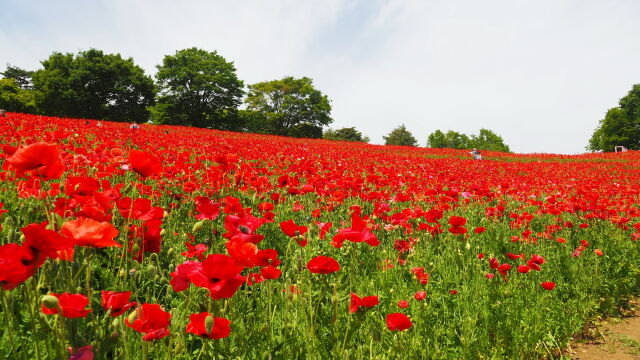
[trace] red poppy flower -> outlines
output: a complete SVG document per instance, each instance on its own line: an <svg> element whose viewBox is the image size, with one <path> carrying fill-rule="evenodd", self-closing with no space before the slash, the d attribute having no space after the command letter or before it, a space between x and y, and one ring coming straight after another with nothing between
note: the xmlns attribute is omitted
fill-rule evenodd
<svg viewBox="0 0 640 360"><path fill-rule="evenodd" d="M111 247L121 247L123 246L113 239L118 236L118 231L113 225L108 222L99 222L92 219L85 218L64 222L60 232L65 236L74 240L76 246L89 246L98 248Z"/></svg>
<svg viewBox="0 0 640 360"><path fill-rule="evenodd" d="M5 245L0 246L0 286L4 290L11 290L31 277L35 271L34 254L26 247L14 243L10 243Z"/></svg>
<svg viewBox="0 0 640 360"><path fill-rule="evenodd" d="M61 313L62 317L73 318L85 317L88 313L92 311L91 309L84 309L88 306L89 302L88 298L84 295L80 294L71 294L64 292L66 293L58 294L52 293L48 295L50 298L44 300L41 309L43 313L48 315L59 314ZM57 298L57 301L52 298L53 297Z"/></svg>
<svg viewBox="0 0 640 360"><path fill-rule="evenodd" d="M544 289L549 291L554 289L556 285L554 282L542 282L541 285Z"/></svg>
<svg viewBox="0 0 640 360"><path fill-rule="evenodd" d="M521 273L527 273L529 272L531 268L529 266L525 265L519 265L517 268L518 272Z"/></svg>
<svg viewBox="0 0 640 360"><path fill-rule="evenodd" d="M196 257L200 260L203 260L204 256L203 254L208 250L208 249L207 245L203 244L196 244L195 246L188 242L184 242L184 245L189 249L186 251L181 253L181 255L186 257L188 258L192 258Z"/></svg>
<svg viewBox="0 0 640 360"><path fill-rule="evenodd" d="M145 303L140 306L125 319L125 324L134 330L145 334L143 340L148 341L162 338L170 334L167 328L169 325L171 317L170 313L163 310L159 304L149 304Z"/></svg>
<svg viewBox="0 0 640 360"><path fill-rule="evenodd" d="M309 271L313 273L327 274L336 272L340 270L340 265L336 260L331 257L323 256L316 256L309 261L306 266Z"/></svg>
<svg viewBox="0 0 640 360"><path fill-rule="evenodd" d="M210 296L214 299L229 298L233 296L240 286L244 283L245 278L239 274L244 270L243 266L237 264L235 260L228 256L220 254L211 254L202 263L202 277L196 277L192 276L191 279L196 286L208 288L210 292Z"/></svg>
<svg viewBox="0 0 640 360"><path fill-rule="evenodd" d="M388 329L392 331L402 331L411 328L412 324L411 320L404 314L400 313L393 313L387 315L386 320L386 324Z"/></svg>
<svg viewBox="0 0 640 360"><path fill-rule="evenodd" d="M129 302L131 292L121 292L105 291L101 291L102 305L105 311L109 311L111 318L123 314L127 310L132 307L138 304L135 302Z"/></svg>
<svg viewBox="0 0 640 360"><path fill-rule="evenodd" d="M350 228L340 229L331 241L331 245L337 248L340 248L345 240L357 243L361 242L365 242L371 246L378 246L380 243L376 236L367 226L363 219L355 212L352 216L352 224Z"/></svg>
<svg viewBox="0 0 640 360"><path fill-rule="evenodd" d="M92 345L86 345L75 350L75 351L70 347L67 349L69 353L69 359L67 360L92 360L94 359L94 355Z"/></svg>
<svg viewBox="0 0 640 360"><path fill-rule="evenodd" d="M187 261L176 267L176 271L171 273L171 277L170 283L174 291L179 292L183 291L187 289L191 283L198 282L202 282L206 281L204 274L202 274L202 265L200 262L192 261Z"/></svg>
<svg viewBox="0 0 640 360"><path fill-rule="evenodd" d="M151 200L144 198L138 198L134 200L128 197L123 197L115 202L122 217L126 219L136 219L144 221L155 219L159 220L163 218L164 214L164 210L159 207L152 207Z"/></svg>
<svg viewBox="0 0 640 360"><path fill-rule="evenodd" d="M23 246L29 248L34 253L35 266L38 267L48 258L71 261L74 253L74 241L62 236L54 231L46 229L45 223L40 224L31 224L21 229L25 237Z"/></svg>
<svg viewBox="0 0 640 360"><path fill-rule="evenodd" d="M237 263L247 267L252 267L254 264L254 259L258 252L258 248L255 244L242 240L238 239L236 240L229 240L225 245L229 254Z"/></svg>
<svg viewBox="0 0 640 360"><path fill-rule="evenodd" d="M296 236L303 235L307 232L308 228L305 226L298 225L292 220L288 220L280 223L280 227L281 229L287 236L292 237Z"/></svg>
<svg viewBox="0 0 640 360"><path fill-rule="evenodd" d="M16 175L20 177L26 172L31 172L38 176L53 179L59 178L64 173L64 167L61 161L58 146L55 144L39 143L35 143L24 147L20 148L10 157L5 162L6 166L15 169Z"/></svg>
<svg viewBox="0 0 640 360"><path fill-rule="evenodd" d="M379 304L378 296L368 296L361 298L357 295L355 293L351 293L351 298L349 308L349 313L354 313L358 311L361 307L366 308L370 308Z"/></svg>
<svg viewBox="0 0 640 360"><path fill-rule="evenodd" d="M224 225L227 232L222 236L228 239L239 239L256 244L260 242L264 239L264 235L256 234L255 232L259 227L263 225L264 221L249 214L244 214L240 216L236 215L227 215L224 220Z"/></svg>
<svg viewBox="0 0 640 360"><path fill-rule="evenodd" d="M408 307L409 307L409 302L405 300L399 300L397 304L399 308L404 309Z"/></svg>
<svg viewBox="0 0 640 360"><path fill-rule="evenodd" d="M415 299L419 301L421 301L425 299L427 295L428 294L424 291L419 291L415 293L414 298Z"/></svg>
<svg viewBox="0 0 640 360"><path fill-rule="evenodd" d="M280 277L282 272L277 268L273 266L267 266L260 269L260 274L266 279L276 279Z"/></svg>
<svg viewBox="0 0 640 360"><path fill-rule="evenodd" d="M199 220L205 220L203 219L213 220L217 218L220 213L221 209L221 204L210 199L202 196L198 196L195 200L196 206L196 211L198 211L196 218Z"/></svg>
<svg viewBox="0 0 640 360"><path fill-rule="evenodd" d="M201 337L205 337L211 339L220 339L228 337L230 334L230 326L231 322L227 319L224 318L214 317L208 312L193 314L190 315L190 322L187 324L186 331L188 333L194 334Z"/></svg>
<svg viewBox="0 0 640 360"><path fill-rule="evenodd" d="M159 158L149 152L134 150L129 151L129 161L133 170L139 174L146 177L163 172L162 164Z"/></svg>

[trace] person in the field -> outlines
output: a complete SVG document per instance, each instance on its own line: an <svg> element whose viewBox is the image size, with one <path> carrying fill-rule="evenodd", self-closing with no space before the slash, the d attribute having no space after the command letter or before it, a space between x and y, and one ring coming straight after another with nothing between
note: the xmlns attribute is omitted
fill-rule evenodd
<svg viewBox="0 0 640 360"><path fill-rule="evenodd" d="M479 151L475 148L470 152L474 160L482 160L482 156Z"/></svg>
<svg viewBox="0 0 640 360"><path fill-rule="evenodd" d="M130 125L130 129L135 130L139 129L139 125L135 122L134 122Z"/></svg>

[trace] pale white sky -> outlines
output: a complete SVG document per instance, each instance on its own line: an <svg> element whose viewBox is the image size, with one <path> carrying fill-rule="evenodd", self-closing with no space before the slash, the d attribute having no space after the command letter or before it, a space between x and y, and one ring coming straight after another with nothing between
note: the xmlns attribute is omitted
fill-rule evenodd
<svg viewBox="0 0 640 360"><path fill-rule="evenodd" d="M53 51L75 52L93 47L132 58L152 76L164 55L193 46L216 51L237 66L239 77L247 84L289 76L310 76L318 88L332 99L334 128L354 126L370 137L373 143L383 143L382 137L399 124L405 123L424 147L428 133L438 129L475 133L482 127L495 130L515 152L581 153L599 119L640 80L640 1L632 0L289 0L198 1L146 0L68 1L0 0L0 69L8 63L33 70Z"/></svg>

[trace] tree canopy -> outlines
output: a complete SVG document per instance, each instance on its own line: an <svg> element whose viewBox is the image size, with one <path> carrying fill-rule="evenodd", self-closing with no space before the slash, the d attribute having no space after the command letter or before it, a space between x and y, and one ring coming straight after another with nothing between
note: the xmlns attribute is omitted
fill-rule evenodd
<svg viewBox="0 0 640 360"><path fill-rule="evenodd" d="M586 149L592 151L603 151L607 152L614 151L615 146L623 146L628 149L633 150L640 150L640 84L636 84L632 88L624 97L619 100L619 106L609 109L606 114L604 119L600 120L599 125L594 131L590 139Z"/></svg>
<svg viewBox="0 0 640 360"><path fill-rule="evenodd" d="M506 152L510 152L509 146L504 143L503 138L490 130L484 128L480 130L478 135L472 135L470 136L450 130L444 133L440 130L436 130L428 136L427 146L433 148L441 148L464 149L474 148L482 150Z"/></svg>
<svg viewBox="0 0 640 360"><path fill-rule="evenodd" d="M64 54L55 52L47 59L41 62L44 68L33 73L33 84L37 106L44 114L58 116L101 119L113 121L147 121L149 113L147 107L153 104L155 91L153 80L144 74L143 69L133 63L132 58L124 59L118 54L104 54L101 50L92 49L78 53L76 57L70 53Z"/></svg>
<svg viewBox="0 0 640 360"><path fill-rule="evenodd" d="M417 146L417 140L407 128L404 124L392 130L387 136L382 136L385 141L385 145L392 145L413 146Z"/></svg>
<svg viewBox="0 0 640 360"><path fill-rule="evenodd" d="M252 119L252 124L261 128L266 129L266 133L288 136L318 138L322 137L322 128L333 121L330 115L331 109L330 101L327 96L313 86L312 79L305 77L297 79L292 77L287 77L283 79L257 83L249 86L249 92L246 100L247 108Z"/></svg>
<svg viewBox="0 0 640 360"><path fill-rule="evenodd" d="M6 70L0 74L5 78L12 79L23 89L27 90L28 89L32 89L32 79L33 71L30 71L8 64Z"/></svg>
<svg viewBox="0 0 640 360"><path fill-rule="evenodd" d="M12 78L0 79L0 108L8 111L17 112L35 113L37 111L32 90L28 90L22 89L18 83Z"/></svg>
<svg viewBox="0 0 640 360"><path fill-rule="evenodd" d="M154 123L171 124L200 127L226 129L236 129L239 125L237 121L237 109L244 93L242 81L238 79L234 65L215 51L209 52L195 47L178 51L173 55L168 55L164 57L162 64L157 66L156 78L159 89L159 94L156 105L152 110Z"/></svg>
<svg viewBox="0 0 640 360"><path fill-rule="evenodd" d="M370 140L368 136L363 136L361 132L354 127L350 127L348 128L343 128L334 130L332 129L327 129L323 134L323 138L329 140L353 141L354 142L364 142L368 143Z"/></svg>

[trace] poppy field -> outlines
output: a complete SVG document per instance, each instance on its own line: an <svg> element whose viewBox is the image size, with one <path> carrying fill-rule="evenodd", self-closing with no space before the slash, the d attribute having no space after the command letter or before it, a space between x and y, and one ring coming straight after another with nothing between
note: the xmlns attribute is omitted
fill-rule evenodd
<svg viewBox="0 0 640 360"><path fill-rule="evenodd" d="M591 320L615 314L640 292L640 153L573 155L483 153L483 161L473 161L467 151L402 147L288 138L169 126L144 125L134 130L126 124L10 113L0 120L0 225L0 356L7 359L227 359L231 358L444 359L557 358Z"/></svg>

